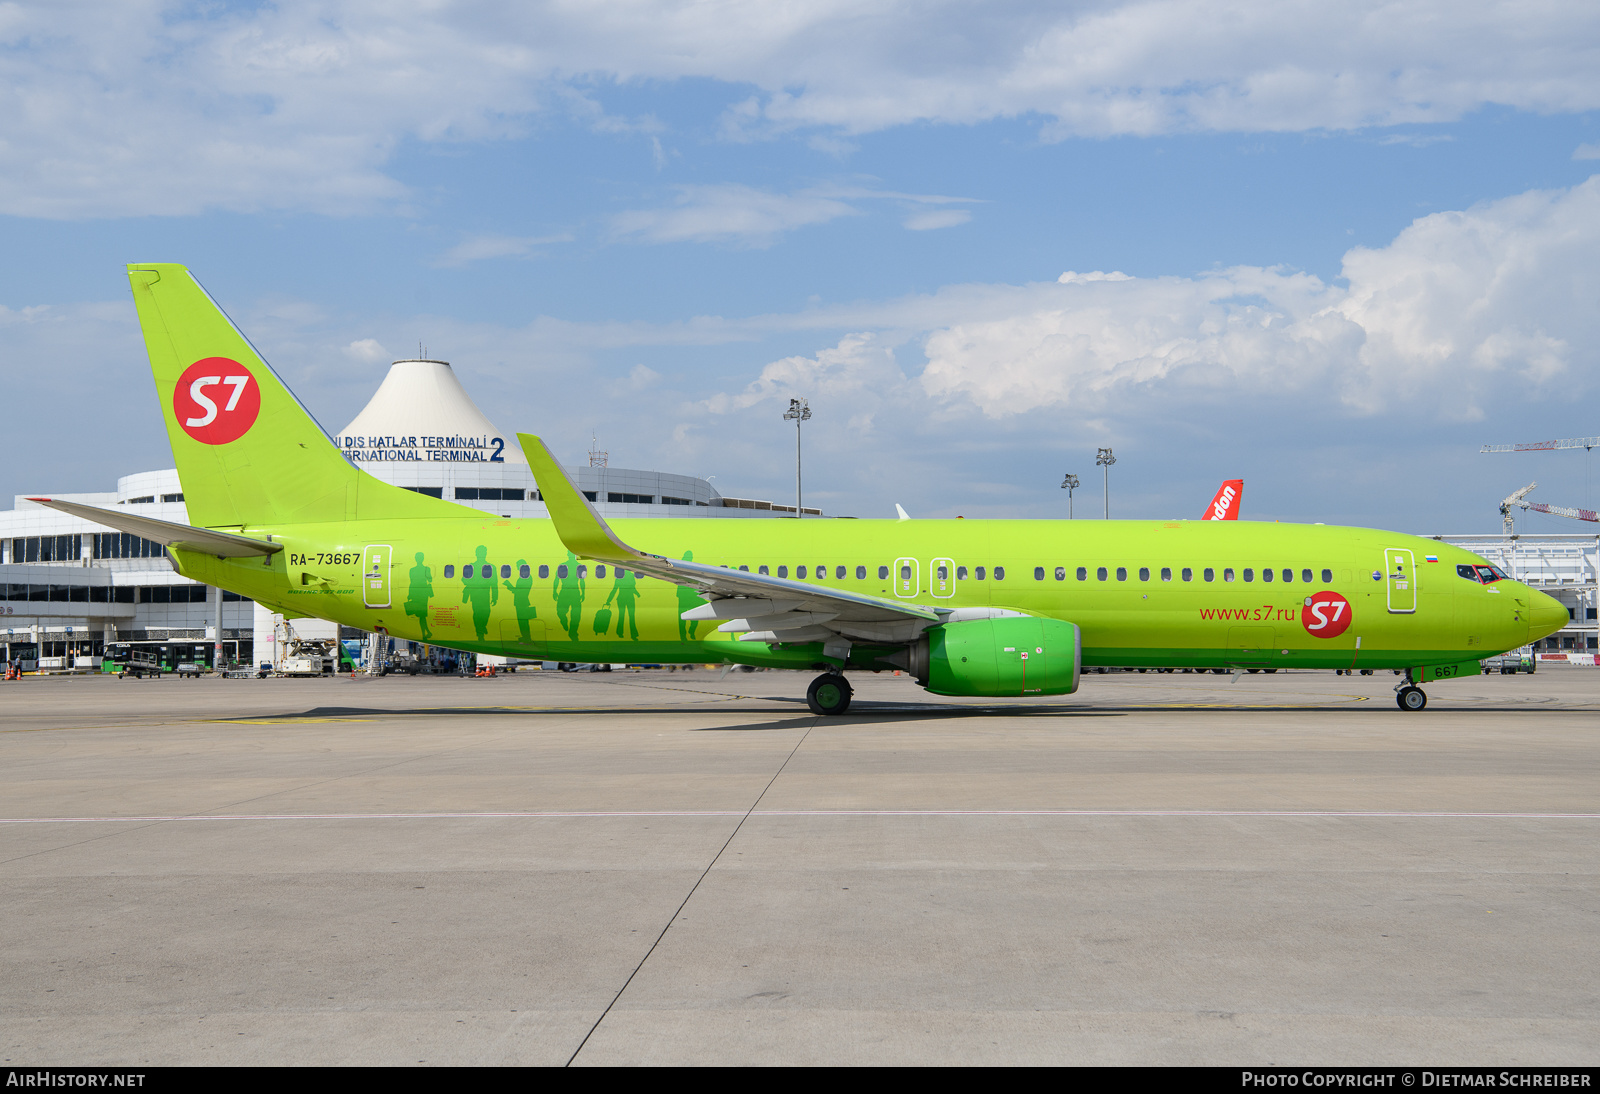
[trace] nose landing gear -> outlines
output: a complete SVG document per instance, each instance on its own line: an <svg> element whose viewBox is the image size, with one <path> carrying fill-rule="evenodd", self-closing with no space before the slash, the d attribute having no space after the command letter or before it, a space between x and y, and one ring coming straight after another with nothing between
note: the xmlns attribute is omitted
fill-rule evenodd
<svg viewBox="0 0 1600 1094"><path fill-rule="evenodd" d="M843 715L848 709L851 701L853 690L843 674L830 672L817 677L808 687L807 696L807 705L813 713L820 716Z"/></svg>
<svg viewBox="0 0 1600 1094"><path fill-rule="evenodd" d="M1410 712L1420 711L1424 709L1427 703L1427 697L1421 688L1408 684L1397 689L1396 694L1396 700L1398 707L1402 710Z"/></svg>

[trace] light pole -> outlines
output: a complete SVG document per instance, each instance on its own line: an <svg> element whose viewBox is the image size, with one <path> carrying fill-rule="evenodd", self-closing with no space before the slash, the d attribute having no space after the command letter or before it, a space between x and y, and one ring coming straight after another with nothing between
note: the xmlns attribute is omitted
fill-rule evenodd
<svg viewBox="0 0 1600 1094"><path fill-rule="evenodd" d="M1111 448L1098 448L1096 464L1104 469L1105 509L1105 519L1109 519L1109 466L1116 462Z"/></svg>
<svg viewBox="0 0 1600 1094"><path fill-rule="evenodd" d="M794 420L796 428L796 518L803 520L801 466L801 423L812 416L806 399L791 398L789 409L783 415L784 420Z"/></svg>
<svg viewBox="0 0 1600 1094"><path fill-rule="evenodd" d="M1069 491L1069 520L1073 518L1073 492L1080 484L1080 479L1075 474L1067 473L1060 487Z"/></svg>

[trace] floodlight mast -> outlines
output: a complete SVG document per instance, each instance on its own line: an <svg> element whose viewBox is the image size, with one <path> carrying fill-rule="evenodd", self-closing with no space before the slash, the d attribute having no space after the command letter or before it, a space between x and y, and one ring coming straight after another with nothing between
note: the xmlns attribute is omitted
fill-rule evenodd
<svg viewBox="0 0 1600 1094"><path fill-rule="evenodd" d="M1069 520L1073 518L1073 492L1080 484L1080 478L1074 474L1067 473L1060 487L1067 490L1069 494Z"/></svg>
<svg viewBox="0 0 1600 1094"><path fill-rule="evenodd" d="M1097 449L1097 456L1096 465L1103 467L1105 498L1105 519L1109 520L1109 467L1116 462L1112 448L1106 447Z"/></svg>
<svg viewBox="0 0 1600 1094"><path fill-rule="evenodd" d="M803 520L801 458L801 423L811 417L811 411L805 398L791 398L789 408L783 415L784 420L794 420L796 428L796 518Z"/></svg>

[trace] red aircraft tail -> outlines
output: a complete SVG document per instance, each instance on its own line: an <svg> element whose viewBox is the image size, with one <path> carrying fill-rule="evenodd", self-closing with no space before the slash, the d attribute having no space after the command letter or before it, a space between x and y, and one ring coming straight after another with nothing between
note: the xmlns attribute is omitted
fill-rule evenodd
<svg viewBox="0 0 1600 1094"><path fill-rule="evenodd" d="M1238 520L1243 487L1243 479L1224 481L1201 519L1208 520Z"/></svg>

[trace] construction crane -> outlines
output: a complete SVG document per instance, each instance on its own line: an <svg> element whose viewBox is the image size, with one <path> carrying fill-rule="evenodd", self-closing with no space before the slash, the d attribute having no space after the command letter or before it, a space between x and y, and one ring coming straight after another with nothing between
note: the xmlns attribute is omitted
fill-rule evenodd
<svg viewBox="0 0 1600 1094"><path fill-rule="evenodd" d="M1600 437L1585 437L1581 438L1569 438L1540 442L1516 444L1484 445L1480 448L1480 454L1485 453L1540 451L1550 451L1581 448L1588 450L1600 446Z"/></svg>
<svg viewBox="0 0 1600 1094"><path fill-rule="evenodd" d="M1498 508L1503 519L1504 533L1508 537L1512 535L1514 530L1514 516L1513 509L1519 506L1526 508L1528 504L1525 500L1526 495L1536 488L1538 484L1534 481L1504 499Z"/></svg>
<svg viewBox="0 0 1600 1094"><path fill-rule="evenodd" d="M1526 500L1526 495L1536 487L1538 483L1534 482L1510 495L1501 503L1500 510L1504 523L1505 534L1509 536L1513 530L1513 516L1512 509L1516 508L1592 522L1600 522L1600 515L1595 511L1586 509L1551 505Z"/></svg>

